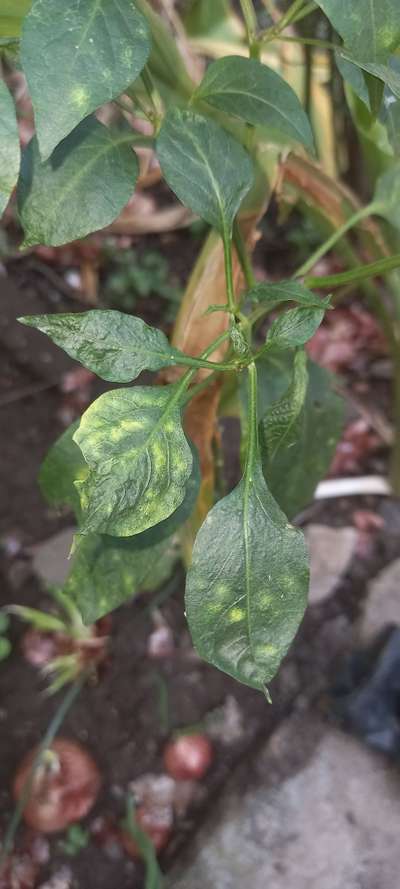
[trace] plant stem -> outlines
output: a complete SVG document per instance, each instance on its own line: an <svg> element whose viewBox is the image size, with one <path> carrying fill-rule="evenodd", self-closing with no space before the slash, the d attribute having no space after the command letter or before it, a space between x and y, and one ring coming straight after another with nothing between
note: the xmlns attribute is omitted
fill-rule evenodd
<svg viewBox="0 0 400 889"><path fill-rule="evenodd" d="M298 11L297 14L292 17L290 23L292 25L303 19L316 10L316 8L314 0L310 0L307 4Z"/></svg>
<svg viewBox="0 0 400 889"><path fill-rule="evenodd" d="M178 355L176 359L176 364L179 365L187 366L199 369L202 368L218 371L230 371L235 369L235 365L231 363L223 363L208 361L204 359L184 355L180 356Z"/></svg>
<svg viewBox="0 0 400 889"><path fill-rule="evenodd" d="M326 289L364 280L374 277L380 276L392 270L400 267L400 254L396 254L378 261L334 275L326 276L310 276L304 278L304 284L312 289L315 288L322 288Z"/></svg>
<svg viewBox="0 0 400 889"><path fill-rule="evenodd" d="M17 803L5 834L0 853L0 874L7 857L13 846L15 834L23 815L24 810L29 798L35 774L44 753L51 745L55 738L69 710L80 692L87 677L86 672L81 675L78 681L71 685L52 719L40 744L29 775L23 787L21 795Z"/></svg>
<svg viewBox="0 0 400 889"><path fill-rule="evenodd" d="M141 73L142 80L151 103L155 113L158 115L163 112L162 111L163 106L162 105L161 98L156 88L151 75L147 67L145 67Z"/></svg>
<svg viewBox="0 0 400 889"><path fill-rule="evenodd" d="M399 497L400 491L400 354L399 345L396 340L397 348L392 349L392 353L394 368L393 393L394 399L394 426L395 432L390 464L390 475L394 494Z"/></svg>
<svg viewBox="0 0 400 889"><path fill-rule="evenodd" d="M224 231L223 238L224 260L227 297L229 310L232 315L235 315L236 309L236 305L234 289L233 276L232 249L232 245L230 237Z"/></svg>
<svg viewBox="0 0 400 889"><path fill-rule="evenodd" d="M243 273L246 283L248 289L251 289L256 286L256 281L250 257L237 220L235 220L233 231L234 242L236 250Z"/></svg>
<svg viewBox="0 0 400 889"><path fill-rule="evenodd" d="M255 363L252 360L247 369L248 373L248 427L247 431L248 435L245 471L245 475L251 474L258 450L258 433L257 410L257 372Z"/></svg>
<svg viewBox="0 0 400 889"><path fill-rule="evenodd" d="M257 34L258 28L256 16L254 9L252 0L240 0L240 5L245 23L248 47L249 47L249 54L251 58L259 58L259 44L257 38Z"/></svg>
<svg viewBox="0 0 400 889"><path fill-rule="evenodd" d="M125 828L131 835L134 841L137 845L145 863L146 871L144 889L162 889L163 883L163 877L158 865L157 859L153 843L149 837L139 826L135 821L134 812L135 814L135 807L133 797L128 794L126 810L126 818L124 824Z"/></svg>
<svg viewBox="0 0 400 889"><path fill-rule="evenodd" d="M171 399L170 407L178 403L185 404L190 398L182 398L184 395L191 381L196 374L197 370L196 368L191 368L190 370L186 371L179 383L176 393L172 400ZM228 329L218 336L204 351L199 358L199 360L206 360L211 353L221 344L231 337ZM214 365L214 370L219 368L219 364Z"/></svg>
<svg viewBox="0 0 400 889"><path fill-rule="evenodd" d="M293 24L303 18L314 10L315 6L314 2L305 4L305 0L294 0L294 2L278 22L261 33L259 40L260 44L264 44L272 41L277 38L281 33L289 24Z"/></svg>
<svg viewBox="0 0 400 889"><path fill-rule="evenodd" d="M342 226L335 230L329 238L321 245L311 255L299 268L291 277L296 278L305 276L322 257L335 246L335 245L346 233L350 229L356 225L361 221L379 210L380 206L377 202L372 202L355 212Z"/></svg>

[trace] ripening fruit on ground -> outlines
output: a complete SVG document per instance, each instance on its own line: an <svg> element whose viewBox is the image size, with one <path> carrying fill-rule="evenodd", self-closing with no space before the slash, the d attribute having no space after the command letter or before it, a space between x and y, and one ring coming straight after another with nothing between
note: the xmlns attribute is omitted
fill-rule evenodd
<svg viewBox="0 0 400 889"><path fill-rule="evenodd" d="M206 774L213 760L213 749L210 741L204 734L193 734L181 735L167 745L164 752L164 763L166 770L171 776L177 780L200 780Z"/></svg>
<svg viewBox="0 0 400 889"><path fill-rule="evenodd" d="M23 813L24 820L31 828L44 833L51 833L63 830L73 823L86 816L96 801L101 785L100 773L93 759L82 746L73 741L59 738L53 742L50 749L44 755L42 763L38 766L33 777L32 786L28 800ZM19 800L28 781L37 752L35 747L23 760L18 769L14 781L13 790L15 799Z"/></svg>

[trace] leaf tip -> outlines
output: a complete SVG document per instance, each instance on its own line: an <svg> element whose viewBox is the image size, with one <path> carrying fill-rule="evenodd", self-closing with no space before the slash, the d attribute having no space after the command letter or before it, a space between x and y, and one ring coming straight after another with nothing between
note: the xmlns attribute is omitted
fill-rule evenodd
<svg viewBox="0 0 400 889"><path fill-rule="evenodd" d="M23 241L21 243L19 247L19 252L22 252L34 246L35 246L36 242L31 240L27 237L25 237Z"/></svg>

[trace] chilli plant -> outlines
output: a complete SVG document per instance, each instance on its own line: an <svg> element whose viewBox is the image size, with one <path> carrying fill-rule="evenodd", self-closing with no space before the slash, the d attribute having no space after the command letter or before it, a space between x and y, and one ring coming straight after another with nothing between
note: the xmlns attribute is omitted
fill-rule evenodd
<svg viewBox="0 0 400 889"><path fill-rule="evenodd" d="M136 592L164 582L180 554L187 563L186 614L195 647L206 660L250 687L266 691L297 630L307 604L308 556L302 532L291 524L327 471L341 427L343 403L334 390L332 376L309 360L304 348L334 304L333 290L360 281L383 324L395 357L399 313L391 277L382 299L371 280L393 273L400 263L396 248L389 250L373 215L383 216L394 245L400 187L394 148L400 96L400 5L398 0L305 0L254 7L252 0L240 0L242 20L224 0L196 0L181 13L145 0L0 0L0 33L6 68L16 60L24 72L33 106L36 132L21 157L14 104L4 80L0 82L0 210L4 209L15 186L24 247L65 244L112 224L130 198L140 175L139 157L153 151L166 184L185 207L211 227L179 308L171 340L139 318L112 309L23 317L19 321L46 334L72 357L106 381L123 385L102 394L52 447L41 469L40 484L50 503L71 505L78 522L71 570L64 589L90 624ZM321 193L323 173L315 160L314 132L297 92L277 70L280 46L284 41L328 53L352 95L386 133L389 160L370 205L360 208L339 185L335 194L340 213L328 220L334 232L289 280L256 283L251 260L257 224L265 213L277 177L296 189L305 205ZM215 493L215 421L234 404L241 421L242 478L233 491L218 499ZM310 276L315 261L337 242L351 268L326 279ZM345 233L356 225L368 243L362 264ZM152 385L130 385L145 370L159 373ZM305 28L309 16L317 17L317 37ZM236 54L213 53L216 46L238 47ZM202 54L215 57L205 68Z"/></svg>

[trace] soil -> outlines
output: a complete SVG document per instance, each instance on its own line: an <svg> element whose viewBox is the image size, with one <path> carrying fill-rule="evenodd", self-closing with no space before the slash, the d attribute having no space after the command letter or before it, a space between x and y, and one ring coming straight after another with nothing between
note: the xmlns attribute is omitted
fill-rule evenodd
<svg viewBox="0 0 400 889"><path fill-rule="evenodd" d="M129 782L145 773L162 771L162 753L167 739L178 729L203 725L213 712L233 697L241 714L242 729L234 740L220 738L215 744L215 761L207 777L202 781L186 814L180 818L168 847L159 860L167 872L204 818L235 764L256 755L257 746L291 710L300 690L309 698L321 700L321 708L338 659L350 645L351 629L365 594L366 580L400 552L400 522L397 504L385 500L378 508L391 514L384 533L377 534L367 556L353 564L334 599L309 612L285 663L271 689L274 706L268 706L262 695L239 684L197 659L190 644L183 611L183 576L178 571L167 591L170 595L158 606L174 634L176 649L174 656L156 662L147 656L147 638L153 627L150 595L143 596L115 611L112 621L110 661L97 684L85 687L66 720L61 735L79 740L89 748L102 771L103 789L95 808L84 823L90 826L98 815L111 814L121 819ZM0 605L18 602L41 607L48 605L48 597L31 570L30 546L46 539L72 520L57 514L43 502L36 481L39 465L52 441L64 430L66 413L80 409L61 391L62 376L76 365L42 336L15 323L17 316L39 312L83 310L86 306L60 292L39 269L22 260L8 265L8 276L0 278L2 304L0 402L3 456L0 467L0 537L3 543ZM0 666L0 831L6 826L12 807L10 792L11 779L21 758L42 736L62 696L47 698L37 671L25 663L19 652L19 640L24 629L14 620L11 627L12 656ZM42 871L41 881L65 861L73 872L73 885L82 889L140 889L143 885L143 869L119 851L110 855L91 842L72 859L64 854L58 836L51 841L51 862ZM327 510L318 504L318 520L340 525L348 519L349 510L357 507L340 500ZM108 387L97 382L91 386L91 399ZM168 726L163 725L163 692L166 692Z"/></svg>

